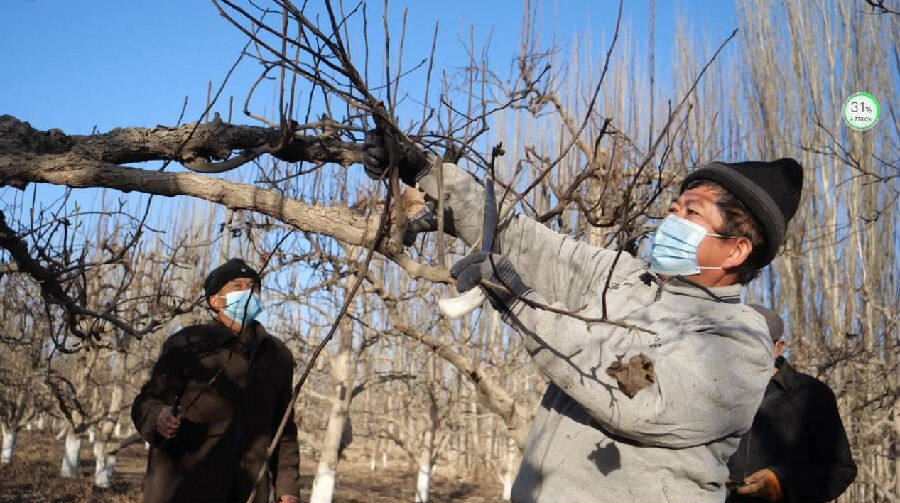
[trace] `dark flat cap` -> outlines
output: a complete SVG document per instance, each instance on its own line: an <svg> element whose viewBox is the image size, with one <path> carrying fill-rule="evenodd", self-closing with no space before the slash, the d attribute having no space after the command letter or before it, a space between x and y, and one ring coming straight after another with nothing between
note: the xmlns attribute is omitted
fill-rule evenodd
<svg viewBox="0 0 900 503"><path fill-rule="evenodd" d="M260 277L257 271L255 270L239 258L232 258L209 273L203 285L205 296L209 297L217 293L228 282L238 278L250 278L260 285Z"/></svg>

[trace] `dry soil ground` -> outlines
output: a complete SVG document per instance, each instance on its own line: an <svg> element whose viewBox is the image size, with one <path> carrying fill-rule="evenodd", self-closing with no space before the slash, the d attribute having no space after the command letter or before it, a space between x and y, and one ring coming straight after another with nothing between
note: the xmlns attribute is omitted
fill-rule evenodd
<svg viewBox="0 0 900 503"><path fill-rule="evenodd" d="M83 442L81 473L77 479L63 479L57 476L61 459L62 443L49 433L24 431L20 433L14 464L0 467L0 503L27 502L85 503L89 502L116 503L140 501L141 479L145 466L146 452L142 444L129 447L120 454L117 474L113 486L105 490L92 487L93 462L90 444ZM369 502L412 502L415 488L415 475L402 464L395 468L379 468L372 472L364 461L341 461L334 503ZM433 485L432 499L435 503L454 502L499 503L500 486L495 482L468 483L460 478L443 476L438 469ZM310 460L301 464L301 500L308 499L315 464Z"/></svg>

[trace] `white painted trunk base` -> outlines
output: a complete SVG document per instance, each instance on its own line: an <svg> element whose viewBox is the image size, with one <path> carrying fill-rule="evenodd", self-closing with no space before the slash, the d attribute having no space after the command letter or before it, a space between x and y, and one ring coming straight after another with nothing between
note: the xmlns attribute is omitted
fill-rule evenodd
<svg viewBox="0 0 900 503"><path fill-rule="evenodd" d="M433 472L433 466L427 465L420 465L418 470L416 490L415 503L428 503L430 491L430 484Z"/></svg>
<svg viewBox="0 0 900 503"><path fill-rule="evenodd" d="M120 438L121 436L121 423L116 423L115 425L113 434L115 438Z"/></svg>
<svg viewBox="0 0 900 503"><path fill-rule="evenodd" d="M2 436L2 449L0 449L0 464L10 464L14 455L18 431L17 429L8 429L4 428Z"/></svg>
<svg viewBox="0 0 900 503"><path fill-rule="evenodd" d="M95 470L94 486L102 488L106 488L110 487L111 480L115 472L116 462L116 456L107 454L106 452L107 444L98 442L94 444Z"/></svg>
<svg viewBox="0 0 900 503"><path fill-rule="evenodd" d="M503 492L502 497L503 501L511 501L511 492L513 484L514 478L513 473L509 470L502 478L502 482Z"/></svg>
<svg viewBox="0 0 900 503"><path fill-rule="evenodd" d="M60 475L61 477L68 478L76 477L78 474L78 468L80 460L80 450L82 441L81 437L68 431L65 438L65 446Z"/></svg>
<svg viewBox="0 0 900 503"><path fill-rule="evenodd" d="M335 478L336 472L328 467L326 463L319 462L317 472L311 492L310 503L331 503L335 484Z"/></svg>

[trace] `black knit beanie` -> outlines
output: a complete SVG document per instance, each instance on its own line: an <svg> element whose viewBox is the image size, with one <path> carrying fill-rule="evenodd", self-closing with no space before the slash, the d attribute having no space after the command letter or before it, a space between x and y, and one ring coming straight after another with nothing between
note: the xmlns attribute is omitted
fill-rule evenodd
<svg viewBox="0 0 900 503"><path fill-rule="evenodd" d="M239 278L249 278L254 280L256 284L260 284L260 277L258 273L241 259L237 258L232 258L209 273L204 282L204 293L207 298L215 294L227 283L232 280Z"/></svg>
<svg viewBox="0 0 900 503"><path fill-rule="evenodd" d="M709 180L719 185L743 203L761 225L764 230L763 252L752 266L761 268L770 263L783 243L788 223L796 212L800 201L803 178L803 168L794 158L782 158L771 162L754 161L735 163L714 162L697 169L686 177L681 186L682 193L691 182L698 180Z"/></svg>

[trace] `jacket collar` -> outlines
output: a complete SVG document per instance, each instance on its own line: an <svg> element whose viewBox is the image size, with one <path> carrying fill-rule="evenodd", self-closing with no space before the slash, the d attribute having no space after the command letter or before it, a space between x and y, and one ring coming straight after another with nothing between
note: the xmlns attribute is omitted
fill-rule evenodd
<svg viewBox="0 0 900 503"><path fill-rule="evenodd" d="M698 284L681 276L674 276L661 281L661 288L670 293L721 302L732 303L739 303L742 290L742 285L738 283L733 285L716 287L706 287Z"/></svg>
<svg viewBox="0 0 900 503"><path fill-rule="evenodd" d="M778 370L772 378L774 382L787 391L791 391L796 389L798 378L799 377L798 373L787 361L783 356L779 356L775 361L775 366Z"/></svg>
<svg viewBox="0 0 900 503"><path fill-rule="evenodd" d="M239 335L225 325L217 318L213 318L208 325L213 329L216 345L223 345L230 339L235 338L240 342L246 346L251 346L255 347L260 341L266 337L266 331L258 321L253 320Z"/></svg>

